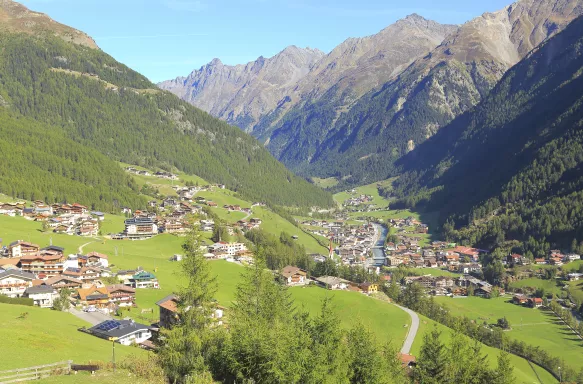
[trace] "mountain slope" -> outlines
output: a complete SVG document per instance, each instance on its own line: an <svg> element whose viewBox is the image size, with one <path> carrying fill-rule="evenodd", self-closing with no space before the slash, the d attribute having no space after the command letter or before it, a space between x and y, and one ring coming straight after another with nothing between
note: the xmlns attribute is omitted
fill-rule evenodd
<svg viewBox="0 0 583 384"><path fill-rule="evenodd" d="M41 13L32 11L20 4L11 0L0 0L0 30L4 32L23 33L34 35L39 35L39 34L59 37L65 41L71 42L93 48L98 48L94 40L86 34L70 27L56 22L46 15Z"/></svg>
<svg viewBox="0 0 583 384"><path fill-rule="evenodd" d="M536 49L508 72L487 97L474 109L458 118L402 160L401 164L407 171L396 184L396 193L403 198L401 202L408 205L423 205L440 211L442 224L449 217L452 221L444 227L448 236L488 247L499 245L506 239L526 241L525 250L542 252L549 244L567 247L575 240L583 240L583 67L583 18L578 18L563 31ZM538 241L527 241L531 235Z"/></svg>
<svg viewBox="0 0 583 384"><path fill-rule="evenodd" d="M193 107L167 92L162 92L141 75L133 71L99 50L82 45L70 43L44 32L37 34L21 34L5 33L0 36L0 93L3 108L36 120L48 130L56 129L71 139L87 147L95 149L114 160L169 169L176 168L185 172L198 175L211 182L225 184L248 199L264 201L273 205L331 206L333 202L330 195L294 175L278 162L254 139L239 130Z"/></svg>
<svg viewBox="0 0 583 384"><path fill-rule="evenodd" d="M302 49L294 46L290 46L271 58L266 59L262 57L245 65L227 66L217 59L193 72L186 78L181 77L158 84L160 88L170 91L194 105L232 124L236 124L245 130L251 130L262 115L276 108L277 104L301 78L305 76L313 65L324 55L321 51L308 48Z"/></svg>
<svg viewBox="0 0 583 384"><path fill-rule="evenodd" d="M418 60L394 79L365 95L347 112L336 120L308 162L301 158L292 146L278 157L291 168L304 174L322 176L352 176L348 183L363 183L385 178L393 174L393 165L395 161L436 132L441 127L479 102L490 90L508 69L524 56L530 49L561 30L572 20L583 13L583 7L577 0L522 0L498 12L483 15L465 24L428 55Z"/></svg>

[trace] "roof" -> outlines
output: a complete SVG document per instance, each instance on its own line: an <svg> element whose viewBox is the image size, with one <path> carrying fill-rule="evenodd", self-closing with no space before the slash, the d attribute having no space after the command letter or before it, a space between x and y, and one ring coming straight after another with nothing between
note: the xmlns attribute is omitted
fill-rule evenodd
<svg viewBox="0 0 583 384"><path fill-rule="evenodd" d="M46 247L45 247L40 250L52 250L60 252L63 252L64 250L64 248L62 247L51 245Z"/></svg>
<svg viewBox="0 0 583 384"><path fill-rule="evenodd" d="M149 330L152 328L143 324L137 323L132 320L108 320L89 328L89 332L99 337L108 339L112 337L121 338L139 331L145 330Z"/></svg>
<svg viewBox="0 0 583 384"><path fill-rule="evenodd" d="M75 283L81 285L82 281L81 280L66 276L61 275L59 276L55 276L50 278L45 281L46 285L54 285L61 281L66 281Z"/></svg>
<svg viewBox="0 0 583 384"><path fill-rule="evenodd" d="M101 287L91 286L91 287L83 289L83 288L78 289L78 294L81 300L87 300L88 296L99 295L104 295L109 296L109 293L106 287Z"/></svg>
<svg viewBox="0 0 583 384"><path fill-rule="evenodd" d="M178 298L175 294L171 294L156 302L156 306L157 305L162 308L166 309L172 312L177 312L177 304Z"/></svg>
<svg viewBox="0 0 583 384"><path fill-rule="evenodd" d="M18 270L14 270L10 269L0 273L0 279L3 279L9 277L16 277L27 280L34 280L37 278L31 273L25 272Z"/></svg>
<svg viewBox="0 0 583 384"><path fill-rule="evenodd" d="M281 275L287 278L297 274L301 272L305 273L307 272L297 267L289 266L287 266L283 268L281 272Z"/></svg>
<svg viewBox="0 0 583 384"><path fill-rule="evenodd" d="M14 265L15 266L20 262L20 258L0 258L0 266L10 265Z"/></svg>
<svg viewBox="0 0 583 384"><path fill-rule="evenodd" d="M88 257L96 257L104 259L108 259L108 256L104 254L102 254L94 251L87 254Z"/></svg>
<svg viewBox="0 0 583 384"><path fill-rule="evenodd" d="M342 283L347 284L350 282L348 281L337 277L331 276L323 276L318 278L315 280L323 284L330 285L340 284Z"/></svg>
<svg viewBox="0 0 583 384"><path fill-rule="evenodd" d="M38 248L40 247L38 245L33 243L27 242L21 240L17 240L9 244L9 248L11 248L17 245L21 245Z"/></svg>
<svg viewBox="0 0 583 384"><path fill-rule="evenodd" d="M110 285L106 287L107 291L111 293L111 292L118 291L124 291L128 293L135 293L135 289L131 287L127 286L123 284L117 284L113 285Z"/></svg>
<svg viewBox="0 0 583 384"><path fill-rule="evenodd" d="M25 292L27 294L41 294L54 293L55 291L56 290L52 287L47 285L36 285L38 286L28 287Z"/></svg>

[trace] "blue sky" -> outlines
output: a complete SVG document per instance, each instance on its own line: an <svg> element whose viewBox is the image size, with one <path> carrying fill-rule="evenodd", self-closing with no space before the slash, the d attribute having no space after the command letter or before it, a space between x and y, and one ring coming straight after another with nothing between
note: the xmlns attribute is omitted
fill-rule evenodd
<svg viewBox="0 0 583 384"><path fill-rule="evenodd" d="M498 10L511 3L511 0L468 1L464 0L225 0L18 0L31 9L46 13L54 19L83 31L92 36L103 50L154 81L159 81L186 74L217 57L227 64L245 63L261 56L270 57L289 45L318 48L327 52L349 37L359 37L373 34L406 15L416 13L442 23L460 24L483 13Z"/></svg>

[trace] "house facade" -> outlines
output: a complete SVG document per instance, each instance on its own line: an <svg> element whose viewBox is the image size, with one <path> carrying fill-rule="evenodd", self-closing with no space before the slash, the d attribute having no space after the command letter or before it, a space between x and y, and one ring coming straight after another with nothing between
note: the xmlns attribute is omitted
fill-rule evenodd
<svg viewBox="0 0 583 384"><path fill-rule="evenodd" d="M24 294L27 288L32 287L32 283L36 278L33 274L26 272L11 269L0 273L0 294L7 296L12 298L23 297Z"/></svg>

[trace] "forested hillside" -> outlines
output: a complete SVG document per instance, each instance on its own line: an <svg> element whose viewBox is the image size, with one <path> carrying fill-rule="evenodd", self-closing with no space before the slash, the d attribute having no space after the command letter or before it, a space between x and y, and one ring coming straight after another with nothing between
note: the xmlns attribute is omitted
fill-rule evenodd
<svg viewBox="0 0 583 384"><path fill-rule="evenodd" d="M579 250L583 235L583 79L583 18L578 18L564 31L541 46L509 71L484 101L469 113L461 116L407 156L399 163L408 171L398 180L394 193L401 197L401 204L440 211L445 234L452 239L465 240L483 247L501 246L507 240L523 241L523 250L534 254L541 253L553 246Z"/></svg>
<svg viewBox="0 0 583 384"><path fill-rule="evenodd" d="M167 92L160 91L144 77L116 61L102 51L66 42L53 36L6 33L0 37L0 97L4 107L36 120L45 125L46 130L59 130L78 143L97 150L111 159L128 163L168 169L176 168L187 173L196 174L211 182L224 184L247 199L264 201L272 205L331 206L331 196L288 171L278 162L253 138L197 109Z"/></svg>
<svg viewBox="0 0 583 384"><path fill-rule="evenodd" d="M106 211L116 210L122 206L140 207L146 204L145 198L139 197L137 185L116 163L97 151L86 147L67 138L56 129L47 129L47 126L28 118L19 117L15 114L0 109L0 151L3 155L0 164L0 191L13 197L30 200L40 199L49 202L83 202L88 204L90 208Z"/></svg>

